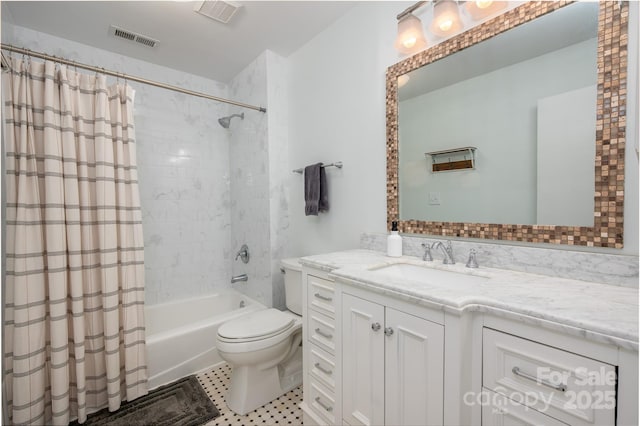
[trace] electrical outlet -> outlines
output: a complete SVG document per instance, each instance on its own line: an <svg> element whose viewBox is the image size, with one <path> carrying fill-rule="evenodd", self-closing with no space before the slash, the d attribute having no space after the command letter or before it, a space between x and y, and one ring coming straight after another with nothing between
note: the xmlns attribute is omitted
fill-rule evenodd
<svg viewBox="0 0 640 426"><path fill-rule="evenodd" d="M428 202L429 200L429 205L440 205L441 203L440 193L438 192L429 192L428 197L429 195Z"/></svg>

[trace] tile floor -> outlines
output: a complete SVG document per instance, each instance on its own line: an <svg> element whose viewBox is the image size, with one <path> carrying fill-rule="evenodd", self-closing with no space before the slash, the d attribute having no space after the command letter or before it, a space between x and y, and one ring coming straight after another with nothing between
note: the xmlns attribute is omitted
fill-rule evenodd
<svg viewBox="0 0 640 426"><path fill-rule="evenodd" d="M231 368L225 364L211 370L200 373L196 377L220 412L220 416L205 425L207 426L238 425L303 425L302 412L298 405L302 400L302 387L298 387L277 399L244 416L238 415L227 408L224 398L230 380Z"/></svg>

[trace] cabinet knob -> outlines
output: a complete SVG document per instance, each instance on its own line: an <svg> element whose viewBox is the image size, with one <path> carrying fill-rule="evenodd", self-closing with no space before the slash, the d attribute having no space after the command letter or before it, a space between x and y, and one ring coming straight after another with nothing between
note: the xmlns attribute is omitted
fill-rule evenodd
<svg viewBox="0 0 640 426"><path fill-rule="evenodd" d="M384 331L384 333L386 336L390 336L393 335L394 332L392 328L390 327L386 327Z"/></svg>
<svg viewBox="0 0 640 426"><path fill-rule="evenodd" d="M372 330L374 331L378 331L382 328L381 327L380 323L376 322L371 325Z"/></svg>

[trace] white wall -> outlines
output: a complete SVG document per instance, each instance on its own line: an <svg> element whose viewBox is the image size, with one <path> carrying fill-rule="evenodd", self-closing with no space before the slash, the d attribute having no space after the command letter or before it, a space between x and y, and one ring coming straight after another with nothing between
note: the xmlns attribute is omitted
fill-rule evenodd
<svg viewBox="0 0 640 426"><path fill-rule="evenodd" d="M330 211L317 217L304 217L302 177L291 185L291 249L293 254L308 254L358 247L361 232L386 232L385 70L401 59L393 49L396 30L395 16L411 3L403 2L364 2L357 5L334 24L290 56L291 75L290 98L290 154L292 169L319 161L327 162L344 161L343 170L328 169ZM546 248L596 251L612 253L638 254L638 160L633 149L628 149L626 163L625 246L622 250L595 248L584 248L556 245L539 245ZM634 146L638 136L636 102L638 83L637 68L629 72L627 122L631 131L627 132L628 146ZM637 49L638 4L631 1L630 26L630 64L637 64Z"/></svg>
<svg viewBox="0 0 640 426"><path fill-rule="evenodd" d="M145 245L146 301L149 305L211 293L229 287L230 273L229 263L231 248L229 164L229 136L217 122L217 118L229 113L226 105L146 85L131 83L136 91L134 118L136 127L137 150ZM21 27L12 27L3 21L3 43L8 43L90 64L223 97L228 97L227 85L218 82L109 52Z"/></svg>
<svg viewBox="0 0 640 426"><path fill-rule="evenodd" d="M358 247L361 232L367 231L384 231L386 227L385 98L385 68L399 59L392 46L396 31L395 15L411 4L406 2L367 2L356 6L330 27L289 57L291 70L290 103L290 157L292 170L313 163L343 161L343 169L331 168L326 169L329 192L330 211L316 216L304 216L303 176L297 174L291 186L291 251L298 255L324 252Z"/></svg>

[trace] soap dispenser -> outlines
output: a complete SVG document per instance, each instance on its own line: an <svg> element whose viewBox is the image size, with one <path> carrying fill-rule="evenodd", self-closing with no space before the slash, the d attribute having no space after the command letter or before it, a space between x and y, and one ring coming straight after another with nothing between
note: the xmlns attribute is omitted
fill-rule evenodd
<svg viewBox="0 0 640 426"><path fill-rule="evenodd" d="M398 222L393 220L391 232L387 240L387 255L391 257L402 257L402 238L398 232Z"/></svg>

